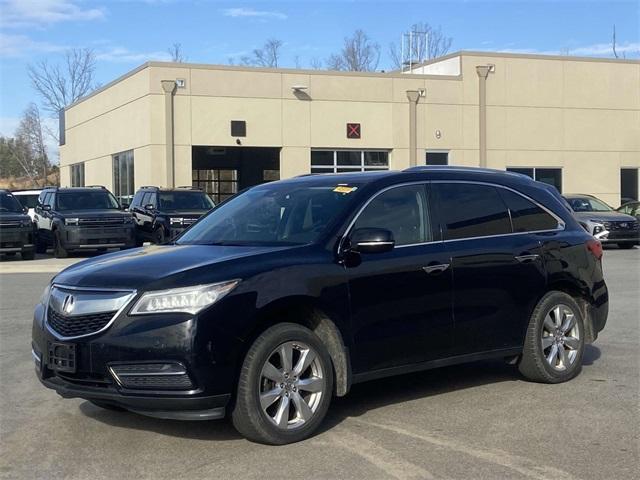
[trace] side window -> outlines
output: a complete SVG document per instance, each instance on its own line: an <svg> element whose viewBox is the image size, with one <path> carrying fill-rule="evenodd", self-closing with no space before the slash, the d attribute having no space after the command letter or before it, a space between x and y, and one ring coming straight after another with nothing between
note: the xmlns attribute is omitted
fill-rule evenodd
<svg viewBox="0 0 640 480"><path fill-rule="evenodd" d="M46 197L48 194L48 192L41 192L41 193L38 198L38 204L41 205L45 205L45 201Z"/></svg>
<svg viewBox="0 0 640 480"><path fill-rule="evenodd" d="M497 235L511 233L511 226L508 211L496 188L491 186L467 183L434 183L433 187L437 197L444 238L446 240Z"/></svg>
<svg viewBox="0 0 640 480"><path fill-rule="evenodd" d="M54 193L50 193L47 197L46 200L46 204L51 206L52 211L54 209L55 201L55 195Z"/></svg>
<svg viewBox="0 0 640 480"><path fill-rule="evenodd" d="M512 191L500 188L500 194L507 205L510 212L514 232L526 232L557 229L559 223L555 218L540 207L522 196Z"/></svg>
<svg viewBox="0 0 640 480"><path fill-rule="evenodd" d="M423 243L431 240L431 230L426 201L426 190L424 185L412 185L393 188L382 193L373 199L361 213L354 225L354 229L365 228L382 228L392 231L397 246Z"/></svg>
<svg viewBox="0 0 640 480"><path fill-rule="evenodd" d="M144 207L149 204L152 203L151 200L151 195L153 195L149 192L145 192L143 197L142 200L142 206Z"/></svg>

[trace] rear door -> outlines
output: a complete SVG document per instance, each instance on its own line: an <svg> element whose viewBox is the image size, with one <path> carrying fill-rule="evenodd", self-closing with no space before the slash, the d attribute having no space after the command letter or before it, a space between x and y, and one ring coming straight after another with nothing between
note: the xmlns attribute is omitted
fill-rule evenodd
<svg viewBox="0 0 640 480"><path fill-rule="evenodd" d="M466 354L521 346L531 310L544 291L546 284L546 277L541 258L541 244L537 236L524 233L514 234L509 210L501 194L501 187L485 184L466 182L434 182L433 187L444 242L451 258L454 293L453 309L454 321L454 350L456 354Z"/></svg>
<svg viewBox="0 0 640 480"><path fill-rule="evenodd" d="M393 250L385 253L361 254L360 262L346 267L349 283L354 341L352 364L355 373L377 370L440 358L450 353L453 332L452 311L452 280L447 253L443 244L434 234L426 186L422 183L394 187L378 194L360 214L351 231L361 228L383 228L392 231L396 244Z"/></svg>

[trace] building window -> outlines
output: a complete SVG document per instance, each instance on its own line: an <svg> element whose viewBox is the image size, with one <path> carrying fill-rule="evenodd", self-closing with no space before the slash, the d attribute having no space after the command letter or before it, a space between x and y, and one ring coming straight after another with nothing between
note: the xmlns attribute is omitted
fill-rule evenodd
<svg viewBox="0 0 640 480"><path fill-rule="evenodd" d="M621 197L621 205L632 200L638 200L639 187L638 176L639 168L622 168L620 171Z"/></svg>
<svg viewBox="0 0 640 480"><path fill-rule="evenodd" d="M73 164L69 167L71 167L71 187L85 187L85 166L84 162L81 163Z"/></svg>
<svg viewBox="0 0 640 480"><path fill-rule="evenodd" d="M238 192L238 170L234 169L200 169L196 170L192 170L192 185L197 188L201 189L209 195L216 204L217 204L232 196Z"/></svg>
<svg viewBox="0 0 640 480"><path fill-rule="evenodd" d="M359 150L311 150L311 174L326 173L357 172L380 170L389 170L389 151Z"/></svg>
<svg viewBox="0 0 640 480"><path fill-rule="evenodd" d="M562 194L562 168L550 168L528 167L507 167L507 171L518 173L528 176L533 179L553 186Z"/></svg>
<svg viewBox="0 0 640 480"><path fill-rule="evenodd" d="M113 179L114 193L116 197L121 204L130 204L135 193L134 172L134 157L133 150L127 151L113 155Z"/></svg>
<svg viewBox="0 0 640 480"><path fill-rule="evenodd" d="M443 150L427 150L426 152L425 161L426 165L449 165L449 151Z"/></svg>

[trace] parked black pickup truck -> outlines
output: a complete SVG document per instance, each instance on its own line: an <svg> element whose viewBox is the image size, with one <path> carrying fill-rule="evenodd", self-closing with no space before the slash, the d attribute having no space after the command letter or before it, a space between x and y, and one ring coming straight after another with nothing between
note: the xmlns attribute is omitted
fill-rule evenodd
<svg viewBox="0 0 640 480"><path fill-rule="evenodd" d="M135 232L131 214L124 211L112 193L103 187L80 187L64 188L55 187L44 189L40 195L35 215L38 229L38 238L37 251L44 252L49 245L53 245L55 257L60 258L66 257L70 251L77 250L117 248L124 249L135 246Z"/></svg>
<svg viewBox="0 0 640 480"><path fill-rule="evenodd" d="M9 255L14 255L17 253L21 253L23 259L30 260L34 258L35 254L35 230L31 218L27 215L26 210L16 198L8 190L0 190L0 254Z"/></svg>

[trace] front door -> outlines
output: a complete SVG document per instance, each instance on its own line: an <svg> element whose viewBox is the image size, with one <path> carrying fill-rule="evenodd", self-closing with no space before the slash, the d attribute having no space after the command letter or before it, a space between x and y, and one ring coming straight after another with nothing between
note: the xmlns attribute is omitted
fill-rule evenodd
<svg viewBox="0 0 640 480"><path fill-rule="evenodd" d="M361 254L360 262L346 267L349 283L352 318L353 340L352 365L355 374L437 359L448 354L452 343L453 324L452 319L452 277L446 250L441 241L434 241L427 189L424 183L394 187L382 192L371 201L359 216L350 232L360 228L383 228L392 231L396 243L395 248L387 253Z"/></svg>

